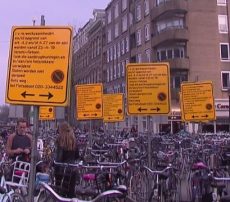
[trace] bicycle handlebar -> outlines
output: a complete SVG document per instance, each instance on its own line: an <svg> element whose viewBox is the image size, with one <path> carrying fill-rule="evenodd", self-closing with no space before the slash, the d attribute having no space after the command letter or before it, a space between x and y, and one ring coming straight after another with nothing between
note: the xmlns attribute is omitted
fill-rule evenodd
<svg viewBox="0 0 230 202"><path fill-rule="evenodd" d="M172 169L174 168L170 165L168 166L162 170L161 171L153 170L147 167L148 166L143 166L144 168L148 170L151 174L162 174L166 172L168 170Z"/></svg>
<svg viewBox="0 0 230 202"><path fill-rule="evenodd" d="M97 196L97 197L92 200L83 200L76 198L65 198L56 193L48 184L44 182L40 182L40 185L52 195L52 197L54 197L57 201L64 202L98 202L100 201L107 196L111 196L118 197L124 196L125 195L121 192L117 190L110 190L103 192Z"/></svg>

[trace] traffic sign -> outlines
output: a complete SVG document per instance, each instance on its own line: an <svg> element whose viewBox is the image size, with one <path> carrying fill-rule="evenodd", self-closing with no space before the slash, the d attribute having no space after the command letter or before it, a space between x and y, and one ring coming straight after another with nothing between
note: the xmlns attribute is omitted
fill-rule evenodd
<svg viewBox="0 0 230 202"><path fill-rule="evenodd" d="M39 109L39 120L54 120L55 118L55 116L54 107L50 106L40 106Z"/></svg>
<svg viewBox="0 0 230 202"><path fill-rule="evenodd" d="M106 122L114 122L123 121L124 119L124 111L123 98L123 94L104 94L103 97L103 121Z"/></svg>
<svg viewBox="0 0 230 202"><path fill-rule="evenodd" d="M34 26L32 27L13 27L11 37L11 45L9 61L7 85L6 86L6 102L14 104L41 105L64 106L68 105L68 84L70 76L69 73L70 59L72 48L72 27L56 27Z"/></svg>
<svg viewBox="0 0 230 202"><path fill-rule="evenodd" d="M97 119L102 119L103 115L102 114L103 110L102 101L103 88L102 84L87 84L83 85L76 85L76 94L77 100L76 104L77 114L77 118L78 120Z"/></svg>
<svg viewBox="0 0 230 202"><path fill-rule="evenodd" d="M127 111L129 115L136 114L148 115L155 114L168 114L170 111L170 84L169 80L170 76L169 63L145 63L143 64L128 64L126 68L127 68L127 72L126 76L127 82Z"/></svg>
<svg viewBox="0 0 230 202"><path fill-rule="evenodd" d="M199 82L191 83L193 82L183 83L181 84L182 102L182 109L185 122L186 121L193 121L216 120L215 109L213 91L213 86L211 81L207 81L205 82Z"/></svg>

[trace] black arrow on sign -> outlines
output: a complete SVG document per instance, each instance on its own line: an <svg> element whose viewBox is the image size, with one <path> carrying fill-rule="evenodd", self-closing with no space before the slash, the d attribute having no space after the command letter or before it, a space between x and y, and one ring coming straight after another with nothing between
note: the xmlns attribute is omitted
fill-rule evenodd
<svg viewBox="0 0 230 202"><path fill-rule="evenodd" d="M47 97L48 99L48 100L53 97L53 93L52 95L50 92L47 94L39 94L39 96L43 97Z"/></svg>
<svg viewBox="0 0 230 202"><path fill-rule="evenodd" d="M157 107L157 108L150 109L153 111L158 111L156 112L160 111L160 108Z"/></svg>
<svg viewBox="0 0 230 202"><path fill-rule="evenodd" d="M200 116L197 116L193 115L192 118L198 118Z"/></svg>
<svg viewBox="0 0 230 202"><path fill-rule="evenodd" d="M88 116L90 114L85 114L82 116Z"/></svg>
<svg viewBox="0 0 230 202"><path fill-rule="evenodd" d="M140 107L139 106L138 111L142 112L140 111L146 111L148 110L144 108L144 109Z"/></svg>
<svg viewBox="0 0 230 202"><path fill-rule="evenodd" d="M90 115L98 116L97 115L97 113L93 114Z"/></svg>
<svg viewBox="0 0 230 202"><path fill-rule="evenodd" d="M25 99L26 97L27 96L35 96L35 94L30 94L25 92L27 91L25 91L22 93L21 94Z"/></svg>
<svg viewBox="0 0 230 202"><path fill-rule="evenodd" d="M200 117L206 117L207 119L208 115L207 114L203 116Z"/></svg>

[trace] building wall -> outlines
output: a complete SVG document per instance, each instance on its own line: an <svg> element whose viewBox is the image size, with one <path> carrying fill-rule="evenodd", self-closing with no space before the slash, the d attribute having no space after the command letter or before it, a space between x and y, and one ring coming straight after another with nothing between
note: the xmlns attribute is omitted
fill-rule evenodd
<svg viewBox="0 0 230 202"><path fill-rule="evenodd" d="M80 30L76 37L78 44L78 49L75 54L74 58L77 62L74 63L77 68L75 73L76 83L82 83L93 82L89 78L90 73L96 71L102 67L99 71L99 80L103 81L104 93L122 93L126 94L126 88L125 67L127 63L160 62L170 62L171 99L172 113L179 110L179 98L180 84L184 81L204 81L209 80L213 81L214 87L214 95L215 99L228 99L227 87L230 86L230 76L229 31L228 33L230 17L228 13L230 5L217 5L217 0L195 0L191 1L185 0L127 0L127 4L123 10L125 0L112 0L105 9L105 25L102 30L100 25L97 32L95 28L88 36L89 28L92 24L91 20ZM126 116L124 122L113 124L105 124L110 128L116 129L126 127L130 128L134 124L141 132L145 131L148 126L146 117ZM87 51L92 51L92 43L98 36L101 37L100 44L102 51L100 58L96 59L88 58L88 63L84 60ZM159 125L158 118L154 116L151 123L151 126L156 132ZM125 17L127 15L127 29L122 30ZM146 25L149 24L149 37L146 38ZM220 25L220 17L223 22L226 16L226 24ZM220 26L227 29L224 33L220 31ZM226 81L224 87L223 77L224 73ZM85 34L87 39L81 40ZM148 10L146 4L150 5ZM222 57L227 55L227 59ZM124 102L126 107L125 97ZM141 34L138 33L140 29Z"/></svg>

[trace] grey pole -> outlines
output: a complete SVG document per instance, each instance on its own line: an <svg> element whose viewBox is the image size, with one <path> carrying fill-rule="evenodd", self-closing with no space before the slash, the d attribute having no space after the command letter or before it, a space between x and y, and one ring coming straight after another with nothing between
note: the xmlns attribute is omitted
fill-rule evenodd
<svg viewBox="0 0 230 202"><path fill-rule="evenodd" d="M151 156L152 152L151 147L151 133L150 124L151 126L150 121L150 116L147 116L147 128L148 142L148 166L151 167Z"/></svg>
<svg viewBox="0 0 230 202"><path fill-rule="evenodd" d="M31 158L30 173L29 186L29 190L28 201L33 202L34 200L34 189L36 169L37 151L37 143L38 125L38 106L34 106L34 111L33 128L33 132L31 148Z"/></svg>

